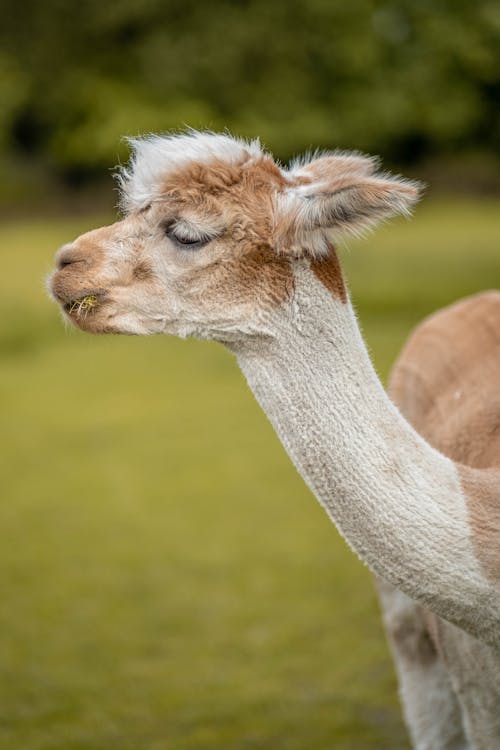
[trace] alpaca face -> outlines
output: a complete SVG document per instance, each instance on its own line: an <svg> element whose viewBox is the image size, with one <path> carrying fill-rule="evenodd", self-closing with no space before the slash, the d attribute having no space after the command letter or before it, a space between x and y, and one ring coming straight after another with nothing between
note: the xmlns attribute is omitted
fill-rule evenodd
<svg viewBox="0 0 500 750"><path fill-rule="evenodd" d="M205 166L191 165L162 180L158 196L152 195L147 205L131 208L121 222L86 233L61 249L56 259L57 269L51 281L51 291L73 323L87 331L145 334L164 332L183 336L192 335L224 339L264 330L266 313L290 295L292 285L290 259L275 252L271 245L272 223L272 195L280 178L279 171L269 159L254 165L247 171L215 161Z"/></svg>
<svg viewBox="0 0 500 750"><path fill-rule="evenodd" d="M170 333L231 341L244 337L270 334L272 312L293 296L295 262L310 262L313 269L319 257L332 254L332 236L343 231L355 232L392 213L405 211L418 192L412 183L373 176L375 161L361 156L341 154L327 155L284 171L254 143L245 143L224 135L190 134L168 138L156 137L136 142L132 164L120 175L125 215L118 223L86 233L59 251L49 288L68 318L82 329L97 333L110 332L134 334Z"/></svg>

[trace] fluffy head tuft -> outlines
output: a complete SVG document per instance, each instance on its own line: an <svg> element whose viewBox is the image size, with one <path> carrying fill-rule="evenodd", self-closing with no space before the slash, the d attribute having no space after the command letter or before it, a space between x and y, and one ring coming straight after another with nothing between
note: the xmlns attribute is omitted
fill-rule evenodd
<svg viewBox="0 0 500 750"><path fill-rule="evenodd" d="M141 138L131 138L127 139L132 148L132 156L129 164L118 171L117 178L121 193L120 205L127 211L143 208L157 197L159 188L162 182L169 173L190 162L209 162L214 159L221 159L232 165L242 164L252 159L263 156L263 151L258 139L247 141L224 134L189 130L185 133L170 135L152 135Z"/></svg>

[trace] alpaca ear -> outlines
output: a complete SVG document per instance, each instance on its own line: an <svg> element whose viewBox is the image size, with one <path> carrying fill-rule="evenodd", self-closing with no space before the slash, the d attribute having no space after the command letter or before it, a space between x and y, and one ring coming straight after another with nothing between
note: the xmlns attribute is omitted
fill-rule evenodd
<svg viewBox="0 0 500 750"><path fill-rule="evenodd" d="M330 243L343 234L359 235L387 218L398 214L409 215L414 204L419 198L421 187L418 183L384 173L377 173L378 160L355 154L334 154L315 159L309 163L296 165L286 174L290 182L286 192L279 196L276 244L279 250L302 254L308 252L317 255L327 252Z"/></svg>

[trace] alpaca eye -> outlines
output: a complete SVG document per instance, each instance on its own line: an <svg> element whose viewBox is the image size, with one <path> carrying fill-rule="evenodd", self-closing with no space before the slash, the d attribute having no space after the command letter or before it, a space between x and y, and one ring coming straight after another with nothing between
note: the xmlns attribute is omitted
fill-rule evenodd
<svg viewBox="0 0 500 750"><path fill-rule="evenodd" d="M187 249L196 249L206 244L210 238L206 237L200 237L194 238L182 233L174 226L171 225L166 227L165 232L167 237L175 244L180 247Z"/></svg>
<svg viewBox="0 0 500 750"><path fill-rule="evenodd" d="M180 245L188 247L191 247L203 244L202 240L188 238L173 234L171 238Z"/></svg>

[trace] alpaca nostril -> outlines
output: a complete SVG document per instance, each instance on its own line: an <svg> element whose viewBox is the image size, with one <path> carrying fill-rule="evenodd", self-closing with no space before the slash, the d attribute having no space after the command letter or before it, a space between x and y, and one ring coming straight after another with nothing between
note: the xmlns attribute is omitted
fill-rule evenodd
<svg viewBox="0 0 500 750"><path fill-rule="evenodd" d="M77 252L73 245L64 245L58 252L56 256L56 265L58 270L62 270L68 266L78 263L84 262L86 259L79 254Z"/></svg>

